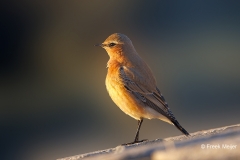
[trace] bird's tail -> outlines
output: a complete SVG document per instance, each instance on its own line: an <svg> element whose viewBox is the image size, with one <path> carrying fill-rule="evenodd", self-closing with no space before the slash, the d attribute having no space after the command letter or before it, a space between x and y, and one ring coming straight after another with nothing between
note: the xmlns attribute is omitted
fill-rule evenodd
<svg viewBox="0 0 240 160"><path fill-rule="evenodd" d="M175 120L171 122L184 134L184 135L189 136L191 135L181 126L177 120Z"/></svg>

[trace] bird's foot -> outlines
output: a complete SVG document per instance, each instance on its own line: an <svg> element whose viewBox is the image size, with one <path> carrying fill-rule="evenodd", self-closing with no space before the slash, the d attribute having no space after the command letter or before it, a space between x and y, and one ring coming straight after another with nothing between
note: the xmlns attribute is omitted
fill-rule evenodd
<svg viewBox="0 0 240 160"><path fill-rule="evenodd" d="M139 141L137 141L139 140L128 143L121 144L124 145L130 145L143 142L147 141L149 139L144 139Z"/></svg>

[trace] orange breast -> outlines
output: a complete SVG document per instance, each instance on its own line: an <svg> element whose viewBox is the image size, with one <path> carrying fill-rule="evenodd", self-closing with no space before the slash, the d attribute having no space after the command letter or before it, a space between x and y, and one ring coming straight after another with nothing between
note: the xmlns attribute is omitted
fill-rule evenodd
<svg viewBox="0 0 240 160"><path fill-rule="evenodd" d="M116 62L112 62L109 64L108 73L106 79L106 86L110 96L116 105L125 113L134 118L138 120L143 117L145 117L145 110L143 104L137 99L128 91L125 88L123 83L122 82L120 77L119 76L119 70L120 64Z"/></svg>

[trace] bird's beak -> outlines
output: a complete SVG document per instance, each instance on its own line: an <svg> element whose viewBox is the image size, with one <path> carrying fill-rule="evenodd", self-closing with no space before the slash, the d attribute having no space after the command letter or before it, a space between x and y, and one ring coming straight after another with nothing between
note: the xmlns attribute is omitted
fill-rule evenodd
<svg viewBox="0 0 240 160"><path fill-rule="evenodd" d="M98 44L93 45L97 47L102 47L102 48L106 45L104 44L100 44L102 43Z"/></svg>

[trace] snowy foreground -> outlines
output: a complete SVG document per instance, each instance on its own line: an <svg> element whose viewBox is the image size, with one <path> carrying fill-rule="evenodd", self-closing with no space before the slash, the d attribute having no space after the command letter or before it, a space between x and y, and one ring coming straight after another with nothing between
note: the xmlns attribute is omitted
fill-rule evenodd
<svg viewBox="0 0 240 160"><path fill-rule="evenodd" d="M240 124L229 126L220 128L205 130L192 133L190 138L184 136L180 136L172 137L164 139L157 139L152 141L148 141L140 143L127 146L117 146L116 148L112 148L88 153L65 158L61 158L57 160L103 160L126 160L130 159L141 160L145 160L152 159L150 160L169 159L187 160L198 159L216 159L221 160L230 159L240 159Z"/></svg>

